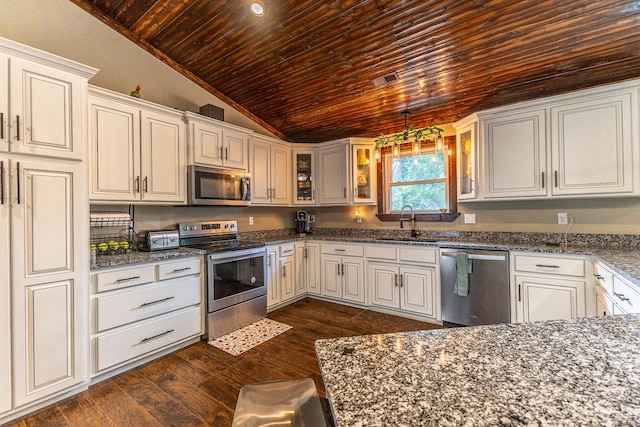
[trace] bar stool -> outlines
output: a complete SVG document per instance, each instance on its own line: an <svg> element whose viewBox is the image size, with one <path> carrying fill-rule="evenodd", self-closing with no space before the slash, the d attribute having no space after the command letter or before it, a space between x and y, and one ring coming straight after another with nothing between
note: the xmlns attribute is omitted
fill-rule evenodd
<svg viewBox="0 0 640 427"><path fill-rule="evenodd" d="M235 410L232 427L254 427L280 425L289 425L293 427L328 427L324 412L313 380L308 378L259 383L247 385L241 388Z"/></svg>

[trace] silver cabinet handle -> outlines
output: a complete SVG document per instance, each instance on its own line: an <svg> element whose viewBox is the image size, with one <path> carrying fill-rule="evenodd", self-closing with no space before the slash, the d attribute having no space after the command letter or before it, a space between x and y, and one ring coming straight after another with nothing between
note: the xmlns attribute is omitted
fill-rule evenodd
<svg viewBox="0 0 640 427"><path fill-rule="evenodd" d="M558 185L558 171L556 171L558 170L554 171L554 185L557 189Z"/></svg>
<svg viewBox="0 0 640 427"><path fill-rule="evenodd" d="M175 273L180 272L187 271L191 269L191 267L184 267L186 268L174 269L173 272Z"/></svg>
<svg viewBox="0 0 640 427"><path fill-rule="evenodd" d="M225 160L228 160L228 147L225 147Z"/></svg>
<svg viewBox="0 0 640 427"><path fill-rule="evenodd" d="M119 283L125 282L133 280L140 279L140 276L132 276L132 277L117 279L116 282Z"/></svg>
<svg viewBox="0 0 640 427"><path fill-rule="evenodd" d="M141 344L154 339L159 338L175 331L172 329L159 334L149 337L145 338L140 341L140 345Z"/></svg>
<svg viewBox="0 0 640 427"><path fill-rule="evenodd" d="M4 168L4 161L0 161L0 204L4 205L5 203L5 189Z"/></svg>
<svg viewBox="0 0 640 427"><path fill-rule="evenodd" d="M630 299L628 298L623 294L613 292L615 293L613 294L621 300L621 301L626 302L630 302Z"/></svg>
<svg viewBox="0 0 640 427"><path fill-rule="evenodd" d="M4 113L0 112L0 139L4 139Z"/></svg>
<svg viewBox="0 0 640 427"><path fill-rule="evenodd" d="M543 190L545 187L545 173L543 172L541 172L541 186Z"/></svg>
<svg viewBox="0 0 640 427"><path fill-rule="evenodd" d="M140 306L141 308L147 306L156 304L170 300L176 298L173 296L169 297L168 297L154 301L149 302L141 304Z"/></svg>
<svg viewBox="0 0 640 427"><path fill-rule="evenodd" d="M140 178L141 177L137 176L134 181L134 193L139 193L140 191Z"/></svg>
<svg viewBox="0 0 640 427"><path fill-rule="evenodd" d="M20 181L21 183L20 176L20 162L16 162L16 166L17 180L16 184L17 188L17 203L20 204L21 204L21 190Z"/></svg>
<svg viewBox="0 0 640 427"><path fill-rule="evenodd" d="M521 288L521 284L518 284L518 301L522 301Z"/></svg>
<svg viewBox="0 0 640 427"><path fill-rule="evenodd" d="M403 276L402 274L399 276L400 280L400 287L402 288L404 284L403 281Z"/></svg>
<svg viewBox="0 0 640 427"><path fill-rule="evenodd" d="M561 266L555 265L550 265L540 264L536 264L536 267L541 268L550 268L559 269L560 267Z"/></svg>
<svg viewBox="0 0 640 427"><path fill-rule="evenodd" d="M397 287L398 287L398 274L395 274L394 277L394 286Z"/></svg>
<svg viewBox="0 0 640 427"><path fill-rule="evenodd" d="M333 250L336 252L346 252L346 249L339 249L337 248Z"/></svg>
<svg viewBox="0 0 640 427"><path fill-rule="evenodd" d="M225 159L223 157L223 148L224 147L220 146L220 160L221 160Z"/></svg>
<svg viewBox="0 0 640 427"><path fill-rule="evenodd" d="M148 177L145 176L143 182L143 189L145 193L148 193Z"/></svg>
<svg viewBox="0 0 640 427"><path fill-rule="evenodd" d="M19 141L20 141L20 117L18 114L16 117L16 140Z"/></svg>

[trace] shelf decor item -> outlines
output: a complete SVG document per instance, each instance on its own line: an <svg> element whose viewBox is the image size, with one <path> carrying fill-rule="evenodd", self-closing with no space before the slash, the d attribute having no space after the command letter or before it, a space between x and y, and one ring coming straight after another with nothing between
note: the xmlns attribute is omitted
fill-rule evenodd
<svg viewBox="0 0 640 427"><path fill-rule="evenodd" d="M137 85L135 89L135 90L130 93L130 96L137 98L139 98L141 97L140 93L141 87L141 85Z"/></svg>
<svg viewBox="0 0 640 427"><path fill-rule="evenodd" d="M419 156L422 142L433 141L436 153L444 153L444 146L442 134L443 129L439 128L434 125L430 125L416 130L412 125L408 125L407 120L411 114L409 111L402 111L401 116L404 120L404 127L402 132L388 136L382 135L375 140L375 156L377 161L381 161L380 150L386 147L392 147L393 156L397 159L400 155L400 145L412 142L412 156Z"/></svg>

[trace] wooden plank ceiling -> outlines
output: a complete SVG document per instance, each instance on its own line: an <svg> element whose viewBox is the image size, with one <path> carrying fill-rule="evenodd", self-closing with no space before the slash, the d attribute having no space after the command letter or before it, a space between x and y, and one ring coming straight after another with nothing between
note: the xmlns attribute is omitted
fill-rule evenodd
<svg viewBox="0 0 640 427"><path fill-rule="evenodd" d="M317 142L352 136L372 136L399 131L403 124L400 111L411 110L410 123L416 126L449 123L478 110L616 81L640 77L640 2L613 0L456 0L263 0L268 12L261 19L250 14L248 0L70 0L284 139L297 142ZM399 80L376 87L370 80L396 72Z"/></svg>

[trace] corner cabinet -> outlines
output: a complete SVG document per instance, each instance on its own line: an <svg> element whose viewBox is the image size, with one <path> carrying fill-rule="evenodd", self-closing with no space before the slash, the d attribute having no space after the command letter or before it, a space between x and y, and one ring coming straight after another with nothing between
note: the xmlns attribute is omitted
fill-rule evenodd
<svg viewBox="0 0 640 427"><path fill-rule="evenodd" d="M374 150L374 145L370 140L362 138L350 138L341 140L324 143L317 148L319 176L318 193L318 203L323 206L340 205L377 204L377 191Z"/></svg>
<svg viewBox="0 0 640 427"><path fill-rule="evenodd" d="M286 206L290 204L291 198L291 173L290 148L288 143L262 136L252 135L249 139L249 170L252 180L251 205L279 205Z"/></svg>
<svg viewBox="0 0 640 427"><path fill-rule="evenodd" d="M188 127L188 164L193 165L224 168L247 171L249 163L247 138L251 132L246 129L228 124L196 113L186 112L185 116Z"/></svg>
<svg viewBox="0 0 640 427"><path fill-rule="evenodd" d="M478 147L477 132L478 120L477 116L472 115L453 125L456 130L457 176L458 183L457 188L459 201L470 200L475 200L478 196L476 191L477 185L477 159Z"/></svg>
<svg viewBox="0 0 640 427"><path fill-rule="evenodd" d="M302 149L292 148L292 157L293 171L292 176L293 180L293 205L316 205L316 183L317 179L316 160L316 150L312 148Z"/></svg>
<svg viewBox="0 0 640 427"><path fill-rule="evenodd" d="M100 202L165 202L175 204L186 204L186 135L183 114L177 111L98 88L91 88L89 97L90 119L90 176L91 180L90 200Z"/></svg>

